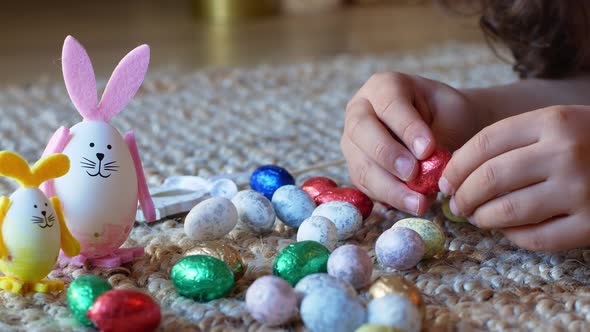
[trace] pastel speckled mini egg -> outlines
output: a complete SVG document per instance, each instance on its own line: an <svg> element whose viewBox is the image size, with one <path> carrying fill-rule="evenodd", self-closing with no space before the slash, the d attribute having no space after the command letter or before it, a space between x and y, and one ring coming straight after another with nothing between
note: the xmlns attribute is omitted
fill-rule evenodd
<svg viewBox="0 0 590 332"><path fill-rule="evenodd" d="M459 216L454 215L450 209L450 196L443 198L442 205L442 211L444 215L447 219L451 221L456 222L468 223L469 221L467 218Z"/></svg>
<svg viewBox="0 0 590 332"><path fill-rule="evenodd" d="M298 308L298 303L296 294L294 290L286 281L281 278L267 275L257 279L248 289L245 296L246 306L251 315L259 322L265 324L272 326L281 325L286 323L296 315Z"/></svg>
<svg viewBox="0 0 590 332"><path fill-rule="evenodd" d="M349 244L337 248L329 257L327 268L329 274L339 279L346 281L358 290L367 286L371 283L371 277L373 269L373 263L370 257L366 251L354 245Z"/></svg>
<svg viewBox="0 0 590 332"><path fill-rule="evenodd" d="M406 332L419 332L421 329L422 323L419 311L410 300L402 296L391 294L380 298L374 299L368 304L368 323L373 324L385 325L398 328Z"/></svg>
<svg viewBox="0 0 590 332"><path fill-rule="evenodd" d="M445 247L446 236L440 227L432 221L420 218L405 218L395 223L392 227L404 227L409 228L417 232L423 239L425 246L424 258L426 259L434 257L434 256L443 252Z"/></svg>
<svg viewBox="0 0 590 332"><path fill-rule="evenodd" d="M344 292L351 297L356 297L358 292L347 282L325 273L316 273L307 276L300 280L296 285L295 290L299 298L302 299L306 296L314 292L321 292L326 289L334 289L340 292Z"/></svg>
<svg viewBox="0 0 590 332"><path fill-rule="evenodd" d="M236 208L229 199L222 197L213 197L201 202L191 209L185 220L184 227L185 233L192 239L201 241L216 240L221 238L228 234L235 226L238 220L238 213Z"/></svg>
<svg viewBox="0 0 590 332"><path fill-rule="evenodd" d="M398 328L385 325L373 324L364 324L354 332L406 332L403 330Z"/></svg>
<svg viewBox="0 0 590 332"><path fill-rule="evenodd" d="M328 250L332 251L336 248L338 240L338 236L336 227L332 221L327 218L320 216L311 216L303 221L303 222L299 227L297 234L297 241L315 241L325 246Z"/></svg>
<svg viewBox="0 0 590 332"><path fill-rule="evenodd" d="M304 220L311 216L312 213L316 207L314 200L302 189L294 185L285 185L276 190L272 198L272 203L276 213L280 220L287 225L296 228L298 228Z"/></svg>
<svg viewBox="0 0 590 332"><path fill-rule="evenodd" d="M275 222L276 216L272 203L262 194L253 190L244 190L237 193L231 200L237 209L239 221L256 233L265 233L272 230Z"/></svg>
<svg viewBox="0 0 590 332"><path fill-rule="evenodd" d="M362 216L357 208L353 205L347 202L333 201L322 204L315 209L312 214L314 216L322 216L331 220L337 228L339 240L345 240L355 235L362 225Z"/></svg>
<svg viewBox="0 0 590 332"><path fill-rule="evenodd" d="M334 289L326 289L321 292L314 292L306 296L302 301L300 310L301 316L306 328L313 332L353 332L366 321L366 309L358 299L351 297L345 293Z"/></svg>
<svg viewBox="0 0 590 332"><path fill-rule="evenodd" d="M381 265L399 270L404 270L412 268L417 265L419 261L423 258L425 250L424 242L418 233L411 229L403 227L395 227L382 233L377 240L375 246L375 252L378 260Z"/></svg>

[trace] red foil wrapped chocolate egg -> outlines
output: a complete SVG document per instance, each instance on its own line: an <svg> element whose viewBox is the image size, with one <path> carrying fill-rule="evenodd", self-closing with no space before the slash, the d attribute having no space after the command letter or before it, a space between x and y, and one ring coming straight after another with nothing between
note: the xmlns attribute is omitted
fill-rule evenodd
<svg viewBox="0 0 590 332"><path fill-rule="evenodd" d="M433 154L428 158L419 162L420 170L416 178L406 183L409 188L417 192L427 195L434 194L440 191L438 186L438 182L448 162L451 158L451 153L444 150L435 150Z"/></svg>
<svg viewBox="0 0 590 332"><path fill-rule="evenodd" d="M366 195L360 191L354 188L344 188L340 187L327 190L315 197L316 204L320 205L321 204L334 201L340 201L347 202L355 206L359 211L365 220L371 213L374 205L372 200Z"/></svg>
<svg viewBox="0 0 590 332"><path fill-rule="evenodd" d="M87 316L100 331L107 332L116 332L120 331L131 332L155 331L159 326L161 318L161 313L158 304L149 296L138 291L119 289L108 291L101 295L87 312Z"/></svg>
<svg viewBox="0 0 590 332"><path fill-rule="evenodd" d="M312 177L304 182L301 186L302 189L309 194L310 197L315 200L316 197L322 193L330 189L338 187L338 185L332 180L326 177ZM315 204L318 204L317 200Z"/></svg>

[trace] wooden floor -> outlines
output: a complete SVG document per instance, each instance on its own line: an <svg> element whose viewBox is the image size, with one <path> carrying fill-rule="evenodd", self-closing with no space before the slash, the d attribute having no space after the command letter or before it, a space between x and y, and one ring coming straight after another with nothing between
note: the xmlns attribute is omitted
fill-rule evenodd
<svg viewBox="0 0 590 332"><path fill-rule="evenodd" d="M483 40L474 18L464 18L444 12L427 1L412 5L391 4L345 8L322 14L274 17L229 24L209 23L194 18L190 9L190 1L142 1L136 0L118 1L53 1L34 5L17 3L4 4L0 16L0 85L32 82L40 77L59 78L61 74L59 60L64 37L71 33L85 45L93 60L98 77L108 76L120 58L133 47L146 42L152 47L152 68L172 65L188 70L212 66L254 65L264 63L289 63L346 53L363 54L415 49L450 40L475 42Z"/></svg>

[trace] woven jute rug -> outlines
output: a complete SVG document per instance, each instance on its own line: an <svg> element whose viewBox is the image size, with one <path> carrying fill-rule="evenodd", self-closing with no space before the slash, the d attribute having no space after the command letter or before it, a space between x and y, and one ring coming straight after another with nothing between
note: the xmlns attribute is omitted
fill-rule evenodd
<svg viewBox="0 0 590 332"><path fill-rule="evenodd" d="M309 63L239 69L218 69L189 73L154 67L130 107L111 122L122 131L135 130L150 186L156 186L170 175L195 175L208 176L221 173L248 172L263 164L274 163L295 171L342 159L339 145L345 103L373 72L392 70L421 74L460 87L498 84L516 79L507 66L497 60L485 46L448 44L415 53L372 56L343 56ZM422 290L427 306L426 329L436 331L512 330L569 331L590 330L590 289L588 285L590 253L581 249L557 254L531 253L513 246L498 234L481 231L472 226L455 224L441 217L439 206L435 205L428 216L444 228L448 237L446 254L441 258L421 262L415 269L401 273ZM125 246L144 245L146 256L116 269L66 267L54 270L50 277L69 281L83 274L95 274L107 278L114 287L138 289L152 295L161 306L163 314L161 331L246 331L305 330L301 323L281 328L268 328L254 321L245 309L243 298L246 288L259 276L270 273L276 252L293 241L295 232L277 223L276 231L265 237L234 231L225 239L239 249L249 267L246 276L238 282L230 297L206 303L199 303L178 295L169 278L170 269L195 242L184 235L181 217L149 225L137 224ZM72 125L80 120L65 91L63 81L39 81L29 85L9 87L0 91L0 148L21 153L31 162L37 159L53 131L61 125ZM67 309L65 293L58 295L37 294L24 296L0 291L0 331L91 331L77 324ZM378 205L359 233L348 242L360 245L374 255L374 243L380 233L405 215ZM330 176L342 184L349 184L346 167L341 165L300 174L298 182L315 175ZM0 182L0 194L10 194L15 185L3 178ZM386 273L399 273L376 268L374 278Z"/></svg>

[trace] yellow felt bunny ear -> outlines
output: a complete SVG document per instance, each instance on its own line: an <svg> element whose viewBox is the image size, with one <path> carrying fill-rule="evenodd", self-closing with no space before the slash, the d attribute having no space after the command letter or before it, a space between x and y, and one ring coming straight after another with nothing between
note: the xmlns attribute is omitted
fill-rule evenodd
<svg viewBox="0 0 590 332"><path fill-rule="evenodd" d="M42 183L48 180L65 175L69 170L70 165L69 158L62 154L54 154L41 159L31 168L23 158L14 152L6 151L0 151L0 175L15 179L22 187L37 187Z"/></svg>

